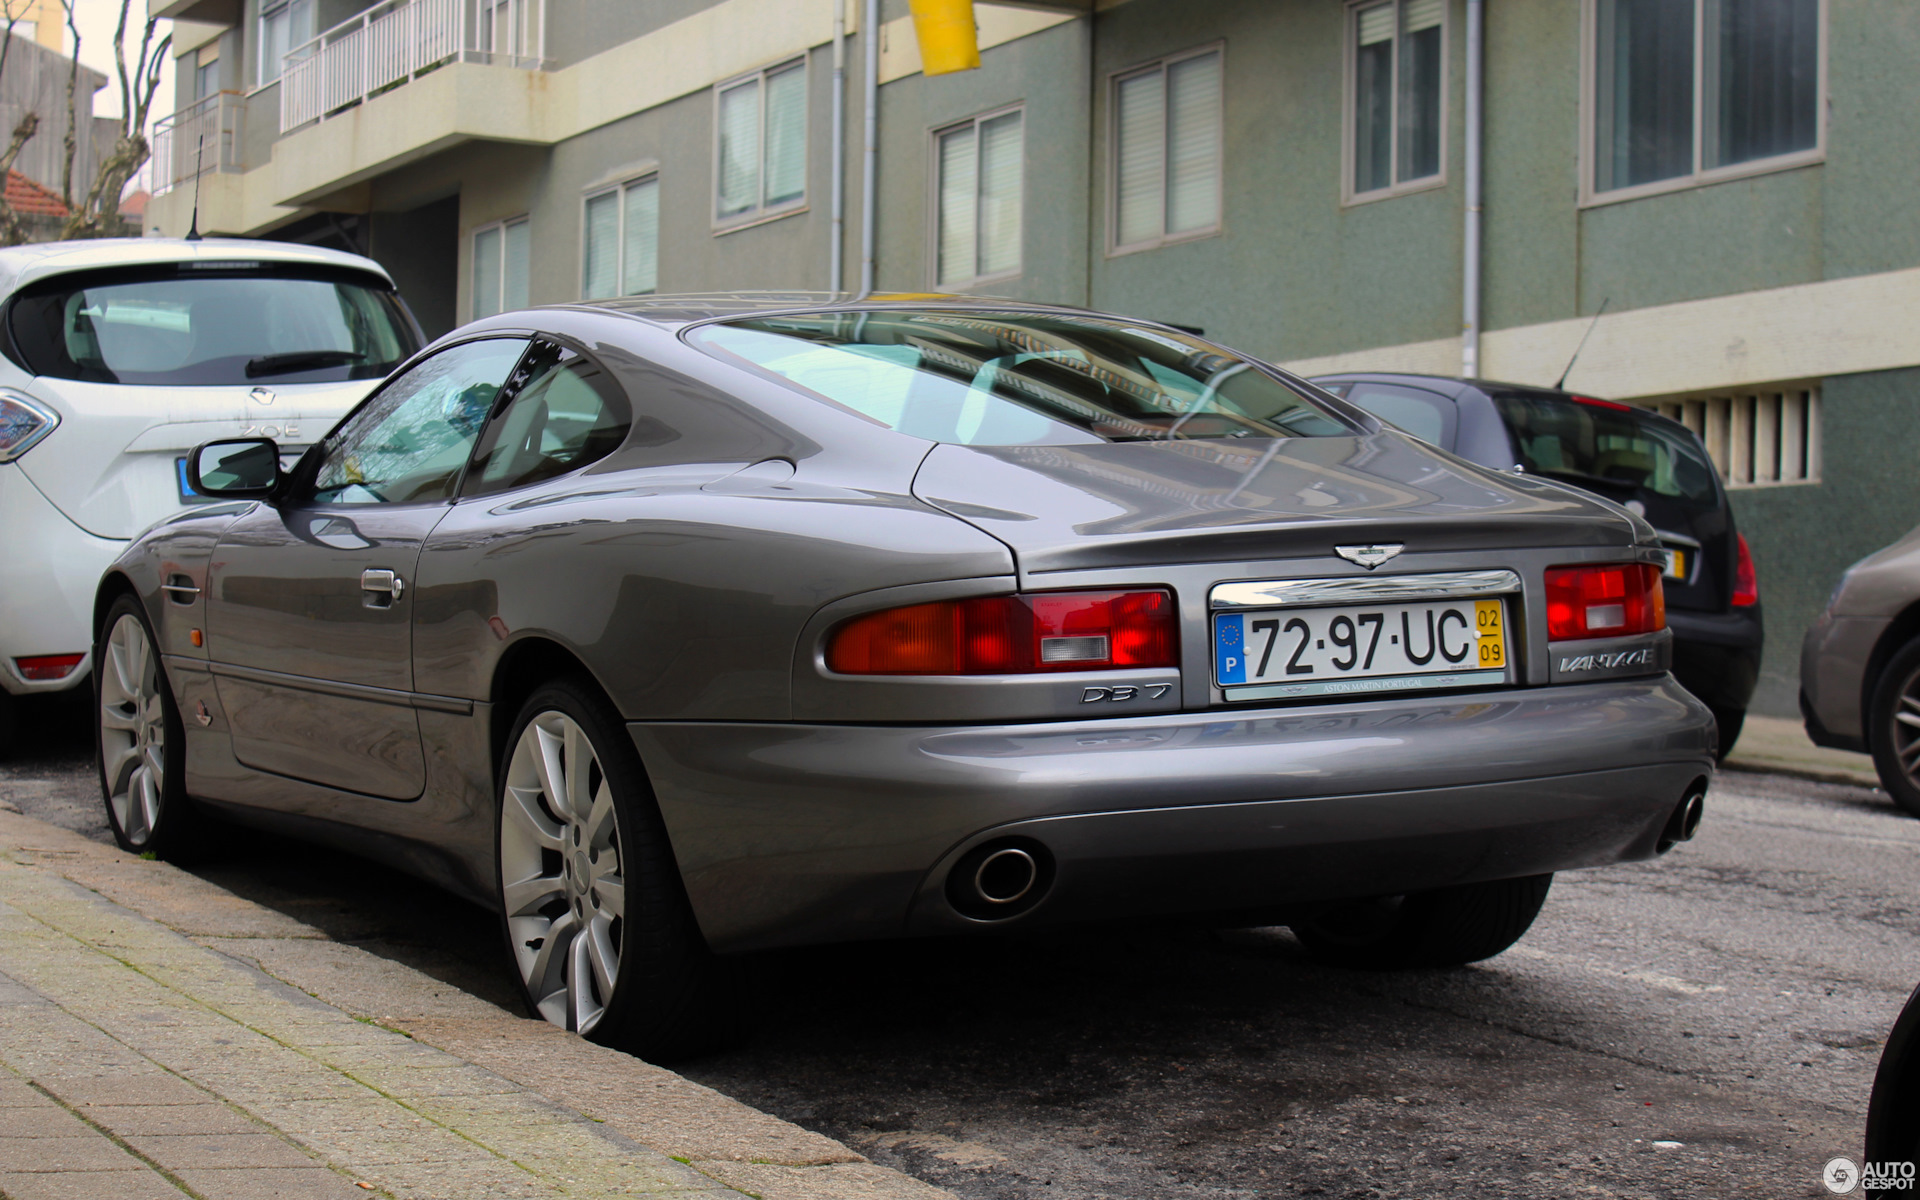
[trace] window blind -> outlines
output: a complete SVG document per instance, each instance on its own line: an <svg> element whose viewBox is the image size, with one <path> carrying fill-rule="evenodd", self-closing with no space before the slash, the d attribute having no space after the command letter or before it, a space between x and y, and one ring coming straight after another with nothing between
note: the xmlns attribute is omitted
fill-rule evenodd
<svg viewBox="0 0 1920 1200"><path fill-rule="evenodd" d="M526 307L529 303L530 247L530 221L523 219L508 223L504 228L504 246L501 299L502 311Z"/></svg>
<svg viewBox="0 0 1920 1200"><path fill-rule="evenodd" d="M1220 213L1221 90L1221 55L1211 52L1177 62L1168 69L1169 181L1167 192L1167 234L1195 232L1218 224Z"/></svg>
<svg viewBox="0 0 1920 1200"><path fill-rule="evenodd" d="M1353 192L1362 194L1392 185L1392 74L1395 3L1388 3L1360 10L1356 15L1356 56L1354 64L1353 129Z"/></svg>
<svg viewBox="0 0 1920 1200"><path fill-rule="evenodd" d="M583 265L583 297L589 299L610 297L618 294L617 256L618 248L619 196L612 191L589 198L586 202Z"/></svg>
<svg viewBox="0 0 1920 1200"><path fill-rule="evenodd" d="M979 257L977 274L984 277L1011 273L1020 269L1023 231L1022 192L1024 147L1023 114L1015 111L982 122L979 127Z"/></svg>
<svg viewBox="0 0 1920 1200"><path fill-rule="evenodd" d="M1157 69L1119 81L1117 89L1116 183L1117 241L1121 246L1154 240L1163 234L1165 209L1164 155L1166 134L1165 76Z"/></svg>
<svg viewBox="0 0 1920 1200"><path fill-rule="evenodd" d="M650 178L628 186L623 193L623 234L622 295L649 294L657 288L657 264L659 193L657 178Z"/></svg>
<svg viewBox="0 0 1920 1200"><path fill-rule="evenodd" d="M804 66L797 65L766 77L765 203L770 206L792 202L803 197L805 183L806 103Z"/></svg>
<svg viewBox="0 0 1920 1200"><path fill-rule="evenodd" d="M1818 94L1819 0L1705 0L1702 59L1706 70L1703 150L1706 168L1731 165L1812 148L1818 143Z"/></svg>
<svg viewBox="0 0 1920 1200"><path fill-rule="evenodd" d="M498 226L477 232L473 237L472 306L473 319L479 319L501 311L501 251L502 231Z"/></svg>
<svg viewBox="0 0 1920 1200"><path fill-rule="evenodd" d="M717 206L720 217L734 216L752 209L759 203L759 81L752 80L720 93L718 120Z"/></svg>
<svg viewBox="0 0 1920 1200"><path fill-rule="evenodd" d="M977 195L978 180L976 128L971 125L940 136L938 147L939 182L936 279L941 285L963 281L976 275Z"/></svg>

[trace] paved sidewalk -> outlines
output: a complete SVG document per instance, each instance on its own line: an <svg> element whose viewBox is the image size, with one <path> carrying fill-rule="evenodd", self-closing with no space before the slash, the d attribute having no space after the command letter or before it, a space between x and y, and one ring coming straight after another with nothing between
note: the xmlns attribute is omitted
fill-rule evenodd
<svg viewBox="0 0 1920 1200"><path fill-rule="evenodd" d="M1871 757L1865 754L1817 747L1808 737L1800 720L1749 715L1739 738L1724 765L1731 769L1779 773L1822 782L1878 787L1879 782Z"/></svg>
<svg viewBox="0 0 1920 1200"><path fill-rule="evenodd" d="M180 1200L326 1200L373 1195L405 1200L513 1200L552 1197L762 1197L766 1200L937 1200L948 1193L869 1162L838 1143L757 1111L670 1072L502 1010L401 965L326 939L315 930L160 862L146 861L23 816L0 810L0 1194L10 1200Z"/></svg>

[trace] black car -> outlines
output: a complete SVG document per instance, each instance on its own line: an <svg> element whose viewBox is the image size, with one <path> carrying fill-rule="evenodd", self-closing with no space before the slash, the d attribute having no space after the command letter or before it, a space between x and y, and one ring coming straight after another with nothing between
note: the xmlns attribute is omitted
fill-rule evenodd
<svg viewBox="0 0 1920 1200"><path fill-rule="evenodd" d="M1665 579L1668 623L1675 635L1673 674L1716 715L1722 759L1737 739L1758 675L1764 635L1755 574L1745 539L1738 533L1723 484L1699 438L1682 424L1650 410L1553 389L1438 376L1392 373L1352 373L1317 377L1315 383L1411 433L1475 463L1568 483L1628 507L1651 522L1672 555Z"/></svg>

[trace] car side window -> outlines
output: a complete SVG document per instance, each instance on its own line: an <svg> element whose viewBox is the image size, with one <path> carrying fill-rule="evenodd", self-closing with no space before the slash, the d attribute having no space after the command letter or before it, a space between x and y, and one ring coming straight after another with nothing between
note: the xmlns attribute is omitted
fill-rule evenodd
<svg viewBox="0 0 1920 1200"><path fill-rule="evenodd" d="M1350 385L1343 395L1349 402L1419 438L1444 449L1452 449L1458 410L1453 401L1441 395L1421 389L1362 381Z"/></svg>
<svg viewBox="0 0 1920 1200"><path fill-rule="evenodd" d="M529 344L525 338L492 338L457 344L404 372L324 442L313 486L313 500L327 504L419 503L450 499L497 397Z"/></svg>
<svg viewBox="0 0 1920 1200"><path fill-rule="evenodd" d="M623 392L599 363L573 350L539 341L516 374L509 401L489 424L461 495L483 496L529 485L576 470L606 456L621 445L631 424L631 408Z"/></svg>

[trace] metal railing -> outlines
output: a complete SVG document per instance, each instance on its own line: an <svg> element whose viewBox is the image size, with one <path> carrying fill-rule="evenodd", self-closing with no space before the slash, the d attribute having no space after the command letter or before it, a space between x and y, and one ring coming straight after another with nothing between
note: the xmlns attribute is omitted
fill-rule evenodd
<svg viewBox="0 0 1920 1200"><path fill-rule="evenodd" d="M238 91L223 91L207 97L160 120L155 124L151 145L153 194L160 195L186 184L205 173L232 173L244 171L243 148L246 97Z"/></svg>
<svg viewBox="0 0 1920 1200"><path fill-rule="evenodd" d="M280 84L280 125L283 133L337 114L369 98L450 62L484 62L534 69L543 67L545 0L385 0L285 54Z"/></svg>

